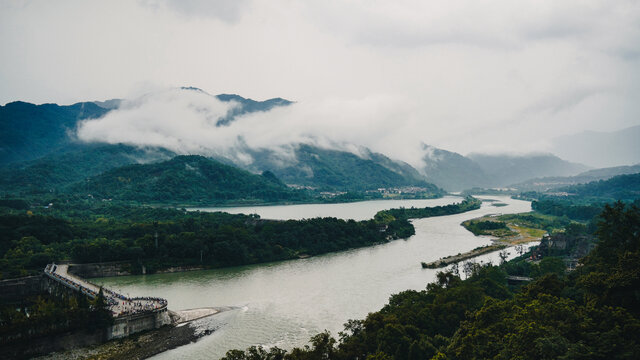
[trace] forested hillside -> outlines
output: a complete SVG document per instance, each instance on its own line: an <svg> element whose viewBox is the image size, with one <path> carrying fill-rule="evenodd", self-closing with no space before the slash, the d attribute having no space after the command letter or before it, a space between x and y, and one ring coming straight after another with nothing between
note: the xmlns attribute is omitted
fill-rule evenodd
<svg viewBox="0 0 640 360"><path fill-rule="evenodd" d="M66 147L73 145L73 136L69 136L75 131L78 120L96 118L105 114L110 110L89 102L78 103L67 106L62 106L55 104L47 104L39 105L23 102L13 102L0 107L0 166L8 163L32 160L62 150Z"/></svg>
<svg viewBox="0 0 640 360"><path fill-rule="evenodd" d="M121 144L115 145L96 144L78 147L72 150L48 155L36 160L14 164L0 169L0 194L4 193L13 197L63 191L68 185L83 181L88 177L97 175L117 167L139 163L146 163L169 159L175 155L167 150L156 148L139 148Z"/></svg>
<svg viewBox="0 0 640 360"><path fill-rule="evenodd" d="M394 161L381 154L373 153L365 149L363 151L368 153L363 157L344 151L327 149L305 144L299 144L293 147L294 160L282 160L267 150L250 152L255 161L249 168L256 170L270 170L286 183L313 187L325 190L355 191L374 190L380 188L415 186L424 188L427 195L434 196L442 195L443 191L425 180L416 170L409 165L400 161Z"/></svg>
<svg viewBox="0 0 640 360"><path fill-rule="evenodd" d="M100 198L144 202L174 203L180 202L214 204L232 201L263 202L271 202L287 200L305 200L308 196L303 192L290 189L269 172L259 175L252 174L243 170L200 156L178 156L170 160L158 163L130 165L111 170L70 187L70 191L76 194L80 193Z"/></svg>

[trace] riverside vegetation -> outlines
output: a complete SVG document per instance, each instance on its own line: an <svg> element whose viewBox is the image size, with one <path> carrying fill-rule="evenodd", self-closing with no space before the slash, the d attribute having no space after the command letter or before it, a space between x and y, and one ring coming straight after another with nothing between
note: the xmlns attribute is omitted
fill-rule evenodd
<svg viewBox="0 0 640 360"><path fill-rule="evenodd" d="M594 235L598 238L597 247L581 260L582 266L566 274L564 264L555 256L532 266L522 257L501 265L472 266L465 281L452 271L440 272L435 283L428 284L424 291L405 291L392 296L381 310L370 314L363 320L350 320L336 340L327 331L312 337L310 345L286 351L276 347L268 349L253 347L245 351L230 350L223 360L268 360L372 359L467 359L471 358L520 359L607 359L611 358L634 359L640 351L640 299L638 293L640 286L640 208L620 202L613 205L605 205L603 211L593 222L597 224ZM514 274L534 277L534 282L520 287L508 285L506 276Z"/></svg>
<svg viewBox="0 0 640 360"><path fill-rule="evenodd" d="M26 202L19 200L5 200L0 215L0 274L3 279L39 273L47 263L69 260L78 263L115 261L125 261L130 263L131 272L136 273L144 266L149 273L165 268L179 266L194 266L212 268L290 259L376 244L399 238L407 238L415 233L409 218L453 214L478 208L481 202L471 197L457 204L421 209L394 209L380 212L372 219L364 221L342 220L334 218L322 218L282 221L262 220L256 215L234 215L226 213L189 212L184 210L143 207L107 202L62 202L50 209L29 209Z"/></svg>
<svg viewBox="0 0 640 360"><path fill-rule="evenodd" d="M463 267L466 279L460 278L458 265L437 274L437 281L427 285L424 291L409 290L391 296L387 305L362 320L349 320L336 339L326 331L312 337L309 345L287 351L276 347L268 349L259 347L229 351L223 360L296 360L345 359L389 360L494 358L499 359L636 359L640 349L640 208L638 175L581 187L583 191L577 195L528 194L536 213L507 215L493 219L498 224L489 224L482 219L471 223L470 229L479 234L501 232L505 236L513 236L507 224L516 222L524 228L552 234L530 253L500 265L465 263ZM507 280L508 275L534 278L528 285L511 285ZM576 254L584 254L575 270L569 272L566 265ZM563 246L553 246L557 241Z"/></svg>
<svg viewBox="0 0 640 360"><path fill-rule="evenodd" d="M3 246L1 269L4 278L40 273L45 264L68 259L77 263L114 260L129 262L132 272L138 271L143 264L151 272L167 267L183 266L220 267L275 260L282 260L375 244L414 235L414 228L405 216L397 218L386 211L379 211L373 219L365 221L341 220L334 218L282 221L263 220L256 216L236 215L225 213L187 212L182 210L139 207L98 202L87 211L86 204L72 204L44 210L30 210L26 201L6 200L1 203L5 207L0 217L0 242ZM91 302L83 296L64 298L45 295L0 305L1 341L7 346L12 340L27 341L81 329L91 332L106 327L100 302ZM467 211L479 207L480 201L469 197L457 204L433 207L433 214L441 215ZM14 334L22 334L16 340Z"/></svg>

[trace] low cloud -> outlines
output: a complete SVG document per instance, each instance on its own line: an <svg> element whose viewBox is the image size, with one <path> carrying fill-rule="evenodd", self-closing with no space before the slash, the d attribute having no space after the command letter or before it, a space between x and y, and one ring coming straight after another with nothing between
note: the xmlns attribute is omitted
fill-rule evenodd
<svg viewBox="0 0 640 360"><path fill-rule="evenodd" d="M264 112L257 112L238 116L227 126L216 126L217 121L241 105L235 102L223 102L205 92L181 89L170 89L150 93L133 100L123 102L121 107L98 119L87 120L79 124L77 133L78 139L87 142L123 143L141 146L160 146L181 154L200 154L210 156L223 156L247 165L253 161L248 149L268 149L273 151L284 161L293 159L292 151L297 143L311 144L325 148L344 150L363 156L368 156L362 146L408 162L418 167L421 163L421 139L411 126L411 117L399 100L386 97L372 97L348 101L338 100L328 100L311 103L298 103Z"/></svg>

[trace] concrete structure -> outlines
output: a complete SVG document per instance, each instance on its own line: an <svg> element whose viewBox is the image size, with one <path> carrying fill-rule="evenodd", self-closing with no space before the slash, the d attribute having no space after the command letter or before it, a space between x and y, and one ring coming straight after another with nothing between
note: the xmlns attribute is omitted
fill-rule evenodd
<svg viewBox="0 0 640 360"><path fill-rule="evenodd" d="M114 324L106 331L106 339L121 338L145 330L156 329L171 322L165 299L150 297L138 297L130 298L105 288L101 288L79 277L73 275L68 272L68 265L48 264L44 271L47 280L46 290L51 293L66 291L79 292L94 300L102 289L106 303L114 318Z"/></svg>

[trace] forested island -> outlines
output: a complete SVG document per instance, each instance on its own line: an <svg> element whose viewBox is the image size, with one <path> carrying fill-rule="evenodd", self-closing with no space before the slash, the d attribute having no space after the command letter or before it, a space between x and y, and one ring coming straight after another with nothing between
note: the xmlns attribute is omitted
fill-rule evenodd
<svg viewBox="0 0 640 360"><path fill-rule="evenodd" d="M456 204L418 209L393 209L379 212L371 220L361 221L321 218L282 221L264 220L255 215L235 215L219 212L214 213L134 206L100 201L91 206L72 202L49 209L31 210L24 200L4 200L0 220L0 264L1 278L10 278L38 273L48 263L68 260L77 263L120 261L128 262L131 273L141 273L143 266L148 273L175 266L210 268L249 264L290 259L382 243L393 239L410 237L415 231L409 218L436 216L463 212L479 208L480 200L468 198Z"/></svg>

